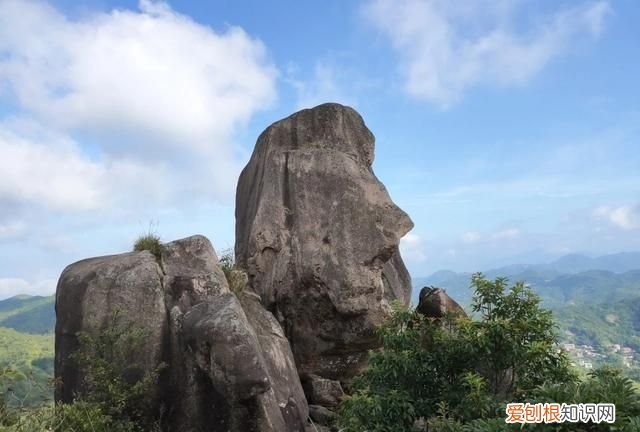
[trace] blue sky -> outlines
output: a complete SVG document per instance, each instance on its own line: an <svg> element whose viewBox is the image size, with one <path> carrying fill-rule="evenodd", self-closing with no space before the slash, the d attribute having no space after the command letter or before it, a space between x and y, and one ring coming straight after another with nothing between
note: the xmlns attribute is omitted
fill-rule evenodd
<svg viewBox="0 0 640 432"><path fill-rule="evenodd" d="M571 252L598 254L640 249L640 32L640 9L634 0L594 1L475 0L456 2L440 0L381 0L305 2L216 1L210 2L0 0L0 298L21 292L51 294L65 265L85 257L127 251L137 236L152 227L167 241L197 233L207 234L218 250L234 246L233 194L239 170L246 163L259 133L272 122L302 108L333 100L356 107L377 138L374 169L397 204L411 215L416 227L402 242L402 254L413 276L424 276L440 269L474 271L517 262L541 262Z"/></svg>

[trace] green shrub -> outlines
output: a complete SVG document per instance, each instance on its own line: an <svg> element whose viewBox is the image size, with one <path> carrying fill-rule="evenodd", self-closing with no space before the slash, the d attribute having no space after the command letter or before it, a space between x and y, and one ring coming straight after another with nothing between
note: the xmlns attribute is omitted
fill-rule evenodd
<svg viewBox="0 0 640 432"><path fill-rule="evenodd" d="M83 386L85 392L80 396L82 401L94 404L107 416L118 424L133 425L148 430L153 427L160 416L156 406L155 390L161 370L166 366L162 363L151 369L139 359L139 348L147 338L148 332L125 319L120 312L116 311L107 326L96 334L80 333L79 338L81 348L73 356L85 372Z"/></svg>
<svg viewBox="0 0 640 432"><path fill-rule="evenodd" d="M50 405L37 408L14 410L17 419L10 424L0 425L0 432L46 432L50 431L61 432L144 432L139 426L129 421L123 420L115 420L105 413L99 404L82 401L78 401L71 404L60 404L56 406Z"/></svg>
<svg viewBox="0 0 640 432"><path fill-rule="evenodd" d="M571 383L576 380L565 353L558 348L555 326L550 313L540 307L540 299L522 283L517 283L508 289L506 279L487 280L479 273L471 278L475 294L472 307L477 319L446 317L442 320L428 319L412 310L407 310L397 305L391 318L379 329L383 350L370 354L368 368L353 384L354 393L340 406L338 422L345 432L359 432L363 430L398 432L411 430L414 420L421 417L434 426L428 430L454 431L473 420L501 417L504 425L504 403L522 400L543 383ZM391 409L401 403L403 410Z"/></svg>
<svg viewBox="0 0 640 432"><path fill-rule="evenodd" d="M219 259L219 265L224 274L229 286L230 290L238 296L244 289L248 282L247 273L236 267L234 253L232 249L223 250Z"/></svg>
<svg viewBox="0 0 640 432"><path fill-rule="evenodd" d="M43 431L68 432L148 432L160 430L159 420L161 415L155 396L159 375L165 364L151 369L139 359L139 348L147 338L148 332L124 318L118 310L111 316L107 325L98 332L78 334L80 348L72 357L84 371L83 393L71 404L60 404L56 406L51 403L35 408L21 404L7 405L4 391L0 394L0 432L39 432ZM29 381L35 379L11 367L0 368L0 386L4 387L6 383Z"/></svg>
<svg viewBox="0 0 640 432"><path fill-rule="evenodd" d="M160 238L156 233L149 232L141 236L135 241L133 250L137 252L146 250L150 252L158 259L160 259L162 254L163 248Z"/></svg>

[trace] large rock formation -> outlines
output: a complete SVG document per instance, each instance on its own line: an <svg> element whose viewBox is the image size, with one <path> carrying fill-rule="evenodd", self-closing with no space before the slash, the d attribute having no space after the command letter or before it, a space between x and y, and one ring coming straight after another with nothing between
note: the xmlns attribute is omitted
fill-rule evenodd
<svg viewBox="0 0 640 432"><path fill-rule="evenodd" d="M145 365L150 371L163 360L168 366L164 379L152 396L169 414L168 430L182 432L194 431L229 432L299 432L303 430L309 412L290 348L276 319L247 293L242 295L242 303L229 289L210 242L200 235L165 244L160 261L148 252L130 253L81 261L66 268L59 281L56 297L56 349L55 374L63 383L56 389L56 401L69 402L84 392L84 372L71 355L79 349L78 332L94 334L102 330L116 310L128 320L145 330L148 336L142 346L137 348L135 364Z"/></svg>
<svg viewBox="0 0 640 432"><path fill-rule="evenodd" d="M236 199L236 262L248 272L250 285L282 325L291 345L300 374L306 379L320 378L347 381L365 365L368 350L376 347L378 342L373 330L389 315L391 301L396 300L408 305L411 290L409 276L398 251L399 240L414 226L408 216L392 202L385 188L373 174L374 137L356 110L337 104L325 104L315 108L301 111L270 126L259 137L252 157L240 176Z"/></svg>

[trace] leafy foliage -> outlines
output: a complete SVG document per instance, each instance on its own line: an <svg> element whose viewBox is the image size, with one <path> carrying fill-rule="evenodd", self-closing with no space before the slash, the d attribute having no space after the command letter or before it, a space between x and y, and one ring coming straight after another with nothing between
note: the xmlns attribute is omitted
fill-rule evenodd
<svg viewBox="0 0 640 432"><path fill-rule="evenodd" d="M54 353L53 346L53 335L31 335L0 327L0 351L3 355L0 359L0 370L7 372L0 375L0 392L4 397L5 402L10 406L35 406L52 400L53 394L49 383L52 377L53 357Z"/></svg>
<svg viewBox="0 0 640 432"><path fill-rule="evenodd" d="M442 320L428 319L412 310L406 310L396 305L393 315L379 330L384 350L370 354L368 370L354 381L354 394L344 402L340 409L339 424L346 431L410 431L416 418L425 418L433 430L462 430L463 425L489 418L500 418L504 427L504 403L526 399L539 385L572 383L577 379L570 369L567 357L558 347L554 324L551 313L541 308L539 298L521 282L509 288L506 279L487 280L480 273L472 277L474 292L472 307L478 319L446 317Z"/></svg>
<svg viewBox="0 0 640 432"><path fill-rule="evenodd" d="M605 402L616 404L616 416L619 420L617 425L620 429L613 430L628 430L639 431L632 428L640 416L640 393L635 389L632 381L622 376L619 370L606 367L589 373L586 380L580 382L560 383L552 384L546 383L531 393L529 400L542 403L559 401L572 404ZM606 431L611 430L609 425L591 425L583 430L596 431ZM575 425L563 424L554 426L554 431L569 431L576 430Z"/></svg>
<svg viewBox="0 0 640 432"><path fill-rule="evenodd" d="M100 407L103 413L121 424L127 424L134 431L136 425L149 427L157 416L154 410L154 387L165 364L161 364L151 370L139 360L137 349L147 337L147 333L132 322L124 319L121 313L116 311L107 326L97 334L81 333L79 339L82 348L74 355L75 360L85 369L84 393L81 397L85 401Z"/></svg>
<svg viewBox="0 0 640 432"><path fill-rule="evenodd" d="M234 253L232 249L227 249L222 251L219 261L219 265L225 276L231 291L238 295L243 291L247 283L247 274L236 266L235 261Z"/></svg>
<svg viewBox="0 0 640 432"><path fill-rule="evenodd" d="M612 344L618 344L630 347L640 352L640 297L623 301L585 306L569 306L557 310L554 314L557 318L559 327L566 332L570 332L573 337L570 341L577 344L590 345L601 349L605 349Z"/></svg>
<svg viewBox="0 0 640 432"><path fill-rule="evenodd" d="M70 404L49 405L34 409L14 411L12 417L0 418L0 432L32 432L36 431L77 432L121 432L140 431L135 425L115 420L104 413L98 404L81 401Z"/></svg>
<svg viewBox="0 0 640 432"><path fill-rule="evenodd" d="M142 364L136 351L147 335L145 331L135 326L132 322L125 320L121 313L115 312L104 328L95 333L83 333L79 334L80 348L73 357L84 370L83 391L73 403L54 405L49 403L36 408L21 404L11 406L6 403L6 393L0 394L0 432L22 432L45 431L68 432L138 432L159 430L158 420L161 416L156 409L153 390L159 377L163 364L149 370L148 365ZM0 384L20 382L30 382L33 378L12 367L0 368Z"/></svg>

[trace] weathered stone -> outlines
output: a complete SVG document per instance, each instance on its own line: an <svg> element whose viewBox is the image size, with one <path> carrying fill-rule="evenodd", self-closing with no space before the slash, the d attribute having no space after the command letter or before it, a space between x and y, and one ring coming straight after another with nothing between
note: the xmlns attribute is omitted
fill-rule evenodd
<svg viewBox="0 0 640 432"><path fill-rule="evenodd" d="M81 261L68 267L61 276L57 293L56 362L56 377L64 379L63 386L56 391L56 400L70 402L77 393L82 393L83 371L72 362L72 355L78 348L77 332L99 332L114 311L120 310L125 318L148 332L150 336L137 351L135 360L140 360L152 370L163 360L168 366L164 377L169 381L159 383L154 395L169 415L168 429L177 432L206 431L219 432L299 432L304 431L308 410L289 344L277 320L256 301L248 299L244 302L251 316L250 320L237 297L230 292L225 277L218 265L214 249L205 237L194 236L164 245L160 263L147 251Z"/></svg>
<svg viewBox="0 0 640 432"><path fill-rule="evenodd" d="M164 282L168 309L178 306L183 313L189 310L192 306L202 302L209 301L221 294L230 293L225 276L218 264L218 259L214 249L209 240L205 236L197 235L171 242L163 246L162 259L162 267L165 275Z"/></svg>
<svg viewBox="0 0 640 432"><path fill-rule="evenodd" d="M416 309L418 312L429 318L441 318L447 315L458 317L467 317L467 315L463 308L449 296L444 289L432 287L423 287L419 295L419 303Z"/></svg>
<svg viewBox="0 0 640 432"><path fill-rule="evenodd" d="M209 240L202 236L193 236L163 245L162 266L165 274L163 281L169 326L168 348L169 374L170 378L169 391L166 395L167 405L171 408L170 429L179 432L185 432L198 429L203 424L227 425L231 421L231 407L228 403L223 390L214 388L207 367L203 370L197 360L199 353L190 349L183 329L184 316L198 305L215 304L217 298L230 293L224 275L217 264L217 257Z"/></svg>
<svg viewBox="0 0 640 432"><path fill-rule="evenodd" d="M185 340L197 363L204 372L208 374L215 388L231 401L242 401L264 392L271 388L256 336L234 294L228 293L215 299L215 303L199 303L184 315L183 330Z"/></svg>
<svg viewBox="0 0 640 432"><path fill-rule="evenodd" d="M409 217L392 202L386 190L372 172L374 137L355 110L336 104L325 104L313 109L301 111L272 125L260 135L251 159L240 176L236 199L236 262L248 273L250 286L261 296L263 303L281 323L290 342L300 375L314 374L336 380L348 380L366 365L367 352L380 344L373 330L390 314L390 301L397 299L408 305L411 288L408 275L398 252L399 241L413 226Z"/></svg>
<svg viewBox="0 0 640 432"><path fill-rule="evenodd" d="M336 413L323 406L319 405L313 405L312 403L309 407L309 416L315 423L326 426L331 426L335 421L337 416Z"/></svg>
<svg viewBox="0 0 640 432"><path fill-rule="evenodd" d="M137 347L136 358L132 359L132 364L149 365L147 371L151 371L162 361L162 357L167 326L167 319L162 282L162 270L151 253L145 251L83 260L69 266L63 272L57 285L56 302L55 376L60 379L61 385L57 386L55 393L56 400L68 403L73 401L77 394L81 394L85 391L83 379L84 373L71 356L79 348L78 333L97 334L110 322L117 311L124 320L135 322L146 331L147 337L142 345Z"/></svg>
<svg viewBox="0 0 640 432"><path fill-rule="evenodd" d="M344 396L344 391L339 381L324 378L311 374L303 376L303 386L309 403L329 407L336 407L341 401Z"/></svg>
<svg viewBox="0 0 640 432"><path fill-rule="evenodd" d="M302 430L309 414L307 403L290 346L279 323L271 313L265 310L260 301L260 297L247 287L239 297L250 324L256 332L275 399L281 411L288 430Z"/></svg>

